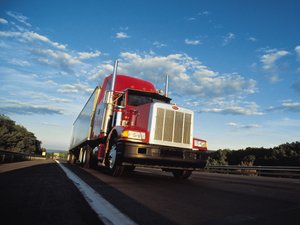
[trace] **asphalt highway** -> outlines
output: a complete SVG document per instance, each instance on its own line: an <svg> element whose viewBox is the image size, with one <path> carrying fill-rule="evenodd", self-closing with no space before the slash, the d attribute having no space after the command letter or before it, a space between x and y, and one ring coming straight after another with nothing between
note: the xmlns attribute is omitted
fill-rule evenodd
<svg viewBox="0 0 300 225"><path fill-rule="evenodd" d="M56 162L43 160L37 161L29 161L14 163L0 164L0 223L4 225L79 225L102 224L96 214L90 208L85 200L70 180L65 175Z"/></svg>
<svg viewBox="0 0 300 225"><path fill-rule="evenodd" d="M295 179L216 174L200 172L194 173L189 180L177 180L170 174L157 169L138 168L133 172L118 178L112 177L104 172L91 169L84 169L74 165L63 164L78 176L104 198L137 224L183 224L190 225L194 224L201 225L265 225L269 224L276 225L299 225L300 203L300 179ZM10 164L0 165L1 221L10 221L5 224L102 224L97 216L91 209L80 193L55 162L45 162L38 165L27 165L23 168L8 170L4 168Z"/></svg>

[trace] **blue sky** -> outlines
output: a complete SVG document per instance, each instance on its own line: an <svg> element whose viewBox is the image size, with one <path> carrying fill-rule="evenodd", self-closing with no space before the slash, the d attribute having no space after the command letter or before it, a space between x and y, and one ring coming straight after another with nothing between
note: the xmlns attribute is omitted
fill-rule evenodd
<svg viewBox="0 0 300 225"><path fill-rule="evenodd" d="M57 1L3 0L0 4L0 113L7 115L33 132L43 142L43 146L50 149L68 149L73 122L88 98L94 87L107 75L112 72L113 61L119 58L119 73L131 75L152 81L159 89L163 89L165 73L170 76L170 94L176 104L195 110L195 135L208 141L209 149L215 150L221 148L270 147L287 142L300 141L300 21L299 16L300 2L288 0L282 1L260 0L254 1L189 1L133 1Z"/></svg>

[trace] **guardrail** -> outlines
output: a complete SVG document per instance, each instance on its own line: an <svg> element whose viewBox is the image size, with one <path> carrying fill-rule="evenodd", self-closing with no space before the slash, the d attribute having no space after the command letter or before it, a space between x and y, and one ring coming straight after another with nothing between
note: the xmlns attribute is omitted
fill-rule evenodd
<svg viewBox="0 0 300 225"><path fill-rule="evenodd" d="M233 174L239 174L251 176L264 176L279 177L300 178L300 167L282 166L248 166L229 165L225 165L221 166L206 166L204 171L216 173Z"/></svg>
<svg viewBox="0 0 300 225"><path fill-rule="evenodd" d="M10 151L0 150L0 163L5 163L16 162L28 160L34 160L45 159L45 157L36 156L28 154L15 152Z"/></svg>

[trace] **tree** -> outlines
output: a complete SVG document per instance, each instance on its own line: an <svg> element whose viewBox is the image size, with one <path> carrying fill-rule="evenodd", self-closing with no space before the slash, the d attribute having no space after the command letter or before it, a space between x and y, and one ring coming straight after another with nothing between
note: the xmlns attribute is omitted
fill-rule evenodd
<svg viewBox="0 0 300 225"><path fill-rule="evenodd" d="M255 157L256 159L255 155L248 155L244 157L241 163L242 166L253 166L255 161Z"/></svg>
<svg viewBox="0 0 300 225"><path fill-rule="evenodd" d="M208 165L245 165L252 166L250 165L263 166L300 166L300 142L296 141L298 142L287 143L271 148L261 148L263 147L257 148L249 147L244 149L233 151L227 149L221 150L214 152L209 153Z"/></svg>
<svg viewBox="0 0 300 225"><path fill-rule="evenodd" d="M18 125L16 125L15 121L12 120L8 117L4 115L0 115L0 149L17 152L28 153L40 154L41 152L41 141L37 140L37 139L33 133L28 131L25 127Z"/></svg>
<svg viewBox="0 0 300 225"><path fill-rule="evenodd" d="M208 165L228 165L228 158L231 153L232 152L228 149L224 149L226 150L219 150L215 152L211 153L210 154L208 158Z"/></svg>

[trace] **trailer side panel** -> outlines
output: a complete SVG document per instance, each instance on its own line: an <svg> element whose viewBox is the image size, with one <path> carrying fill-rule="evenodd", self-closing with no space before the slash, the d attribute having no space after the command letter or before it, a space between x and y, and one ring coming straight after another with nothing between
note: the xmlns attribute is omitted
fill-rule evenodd
<svg viewBox="0 0 300 225"><path fill-rule="evenodd" d="M89 140L92 132L92 123L93 121L95 108L97 101L98 96L100 91L100 87L98 86L97 86L85 105L75 121L73 125L73 132L70 145L70 149L73 149L80 146L82 144L88 140Z"/></svg>

